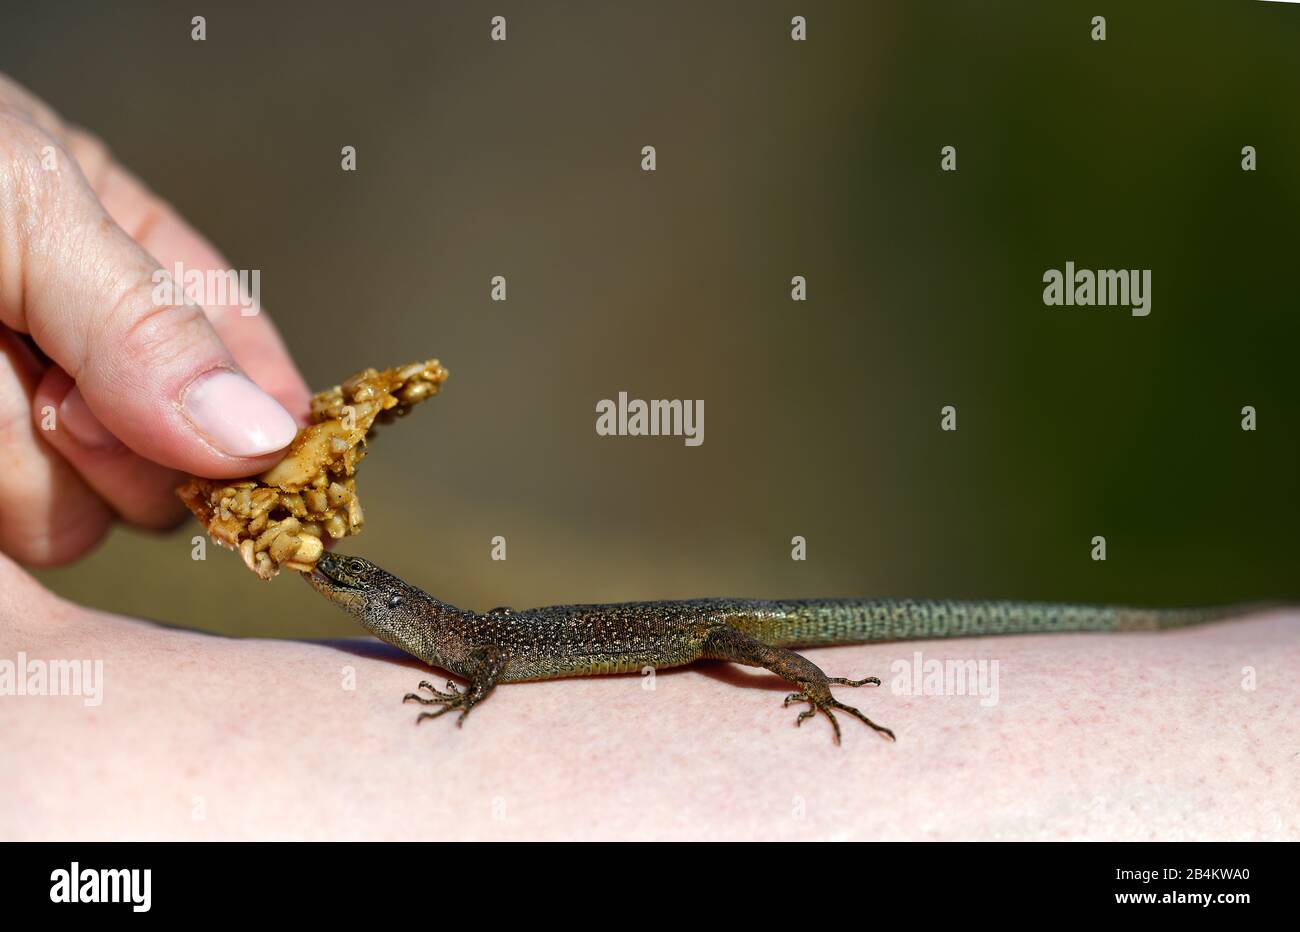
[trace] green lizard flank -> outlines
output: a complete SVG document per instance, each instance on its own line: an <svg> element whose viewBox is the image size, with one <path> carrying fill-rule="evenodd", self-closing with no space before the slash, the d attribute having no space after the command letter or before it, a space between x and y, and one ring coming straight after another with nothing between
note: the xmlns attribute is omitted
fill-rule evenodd
<svg viewBox="0 0 1300 932"><path fill-rule="evenodd" d="M1051 603L877 599L788 600L704 599L595 605L563 605L516 611L501 607L482 614L445 604L366 560L326 552L307 579L318 592L359 619L374 635L427 663L466 679L464 689L449 681L444 692L423 681L418 686L430 695L407 694L404 700L439 706L438 711L420 713L416 723L458 709L458 723L500 683L675 667L701 659L717 659L766 669L799 686L784 702L809 704L797 717L797 725L820 712L830 721L838 745L841 731L834 710L853 716L890 740L894 733L832 697L830 686L881 685L878 677L855 680L827 676L820 668L788 648L947 637L1090 631L1144 631L1180 627L1228 617L1243 608L1147 609Z"/></svg>

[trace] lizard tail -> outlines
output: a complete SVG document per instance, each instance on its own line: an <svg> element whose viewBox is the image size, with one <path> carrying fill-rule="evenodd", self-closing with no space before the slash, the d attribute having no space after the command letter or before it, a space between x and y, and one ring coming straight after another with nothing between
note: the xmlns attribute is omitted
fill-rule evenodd
<svg viewBox="0 0 1300 932"><path fill-rule="evenodd" d="M838 599L775 602L772 613L741 626L746 632L773 646L795 647L933 638L1067 632L1148 631L1187 627L1262 610L1270 606L1233 605L1198 608L1154 609L1062 603L888 599Z"/></svg>

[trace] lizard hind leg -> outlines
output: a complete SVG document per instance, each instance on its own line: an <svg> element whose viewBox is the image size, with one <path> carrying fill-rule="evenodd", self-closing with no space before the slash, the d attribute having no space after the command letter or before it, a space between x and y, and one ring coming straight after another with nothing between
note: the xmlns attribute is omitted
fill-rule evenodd
<svg viewBox="0 0 1300 932"><path fill-rule="evenodd" d="M857 687L868 685L880 686L879 677L870 676L859 680L827 676L820 668L799 654L784 648L769 646L729 626L722 626L709 633L704 646L704 656L766 669L798 685L800 690L786 697L783 705L788 707L792 702L807 702L809 707L797 716L797 726L821 712L832 725L834 742L840 745L841 731L833 709L853 716L884 737L895 740L893 731L874 722L859 710L836 700L829 689L833 685Z"/></svg>

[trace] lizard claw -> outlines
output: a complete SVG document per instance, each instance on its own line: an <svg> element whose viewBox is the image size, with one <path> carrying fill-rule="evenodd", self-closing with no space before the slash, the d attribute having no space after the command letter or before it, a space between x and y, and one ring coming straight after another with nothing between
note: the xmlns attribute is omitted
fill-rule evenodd
<svg viewBox="0 0 1300 932"><path fill-rule="evenodd" d="M453 680L447 680L447 691L438 690L427 681L421 681L418 688L432 693L435 698L425 698L415 693L409 693L404 697L403 702L413 700L426 705L453 701L463 695L463 691Z"/></svg>
<svg viewBox="0 0 1300 932"><path fill-rule="evenodd" d="M807 702L809 707L798 715L795 725L800 726L807 719L813 717L819 712L825 715L832 725L834 743L838 746L841 742L841 729L832 709L842 711L855 717L877 732L891 740L896 740L893 731L874 722L857 709L839 702L830 693L829 684L856 686L869 685L881 685L878 677L868 677L857 681L841 678L827 678L824 684L818 683L807 683L800 692L789 694L784 700L783 707L787 707L793 702Z"/></svg>
<svg viewBox="0 0 1300 932"><path fill-rule="evenodd" d="M417 724L426 719L436 718L451 711L459 710L460 714L457 721L457 727L462 726L465 718L475 703L470 697L470 690L460 687L452 680L447 681L447 691L439 690L427 681L421 681L418 687L433 694L433 698L426 698L415 693L409 693L404 696L403 701L415 701L424 705L437 705L442 706L437 711L423 712L417 717Z"/></svg>
<svg viewBox="0 0 1300 932"><path fill-rule="evenodd" d="M856 680L852 680L841 677L836 677L828 678L827 682L831 684L855 687L860 687L864 685L868 685L881 686L881 680L877 677L873 676L869 676L862 679Z"/></svg>
<svg viewBox="0 0 1300 932"><path fill-rule="evenodd" d="M419 688L431 694L432 698L427 698L415 693L408 693L403 701L415 701L423 705L436 705L442 707L435 711L423 712L416 719L417 724L427 719L436 718L454 710L459 711L457 726L461 727L470 711L486 698L500 678L505 657L497 648L488 646L475 652L469 670L459 671L469 681L463 688L449 678L446 691L437 689L429 681L420 681Z"/></svg>

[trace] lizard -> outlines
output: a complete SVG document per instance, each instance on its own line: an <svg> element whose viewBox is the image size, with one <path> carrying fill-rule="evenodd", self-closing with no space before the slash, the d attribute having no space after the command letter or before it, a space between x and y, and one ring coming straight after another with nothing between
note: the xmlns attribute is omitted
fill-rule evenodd
<svg viewBox="0 0 1300 932"><path fill-rule="evenodd" d="M465 679L464 688L448 679L445 691L424 680L402 700L440 708L420 713L415 723L457 711L457 725L500 684L573 676L613 674L680 666L705 658L764 668L798 686L783 703L808 703L795 720L798 725L820 713L829 720L837 746L842 735L835 711L856 718L890 741L895 733L833 697L831 686L880 686L876 675L856 680L830 676L791 648L949 637L1067 632L1153 631L1219 620L1246 611L1245 606L1159 609L1043 602L876 599L767 600L724 598L553 606L518 611L503 607L480 613L448 605L363 558L326 552L306 578L315 591L355 617L371 634L430 665Z"/></svg>

